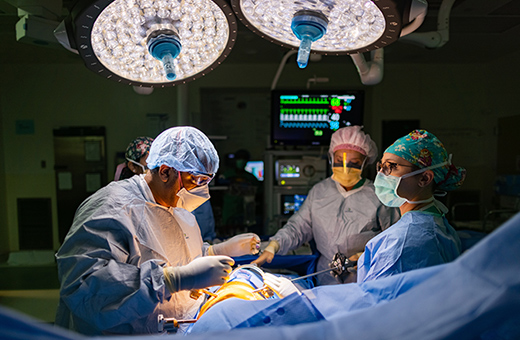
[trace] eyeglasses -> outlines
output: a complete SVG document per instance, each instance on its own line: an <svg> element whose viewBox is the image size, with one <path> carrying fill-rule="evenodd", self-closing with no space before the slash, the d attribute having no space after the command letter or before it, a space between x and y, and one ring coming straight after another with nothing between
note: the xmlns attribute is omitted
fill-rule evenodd
<svg viewBox="0 0 520 340"><path fill-rule="evenodd" d="M379 160L376 165L376 168L377 172L381 172L385 175L387 176L391 174L392 172L393 171L397 169L397 166L409 167L413 167L413 165L405 165L393 162L387 161L383 163Z"/></svg>
<svg viewBox="0 0 520 340"><path fill-rule="evenodd" d="M216 175L214 174L208 174L194 171L190 171L192 172L188 172L193 176L193 179L196 185L199 186L205 185L209 183L213 178Z"/></svg>

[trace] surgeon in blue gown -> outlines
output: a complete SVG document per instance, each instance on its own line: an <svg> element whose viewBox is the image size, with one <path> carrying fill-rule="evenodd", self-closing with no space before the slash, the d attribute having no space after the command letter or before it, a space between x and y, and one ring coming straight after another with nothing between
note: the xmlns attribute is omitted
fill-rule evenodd
<svg viewBox="0 0 520 340"><path fill-rule="evenodd" d="M365 247L365 251L358 260L357 283L378 279L415 269L423 268L452 261L461 253L461 243L459 237L444 216L448 209L433 196L436 191L450 191L460 187L465 178L466 170L452 164L451 159L440 140L433 133L423 130L415 130L396 141L386 149L382 158L377 165L378 172L374 184L376 194L381 202L389 207L399 207L401 214L400 220L386 230L369 241Z"/></svg>
<svg viewBox="0 0 520 340"><path fill-rule="evenodd" d="M163 132L152 143L147 161L150 171L144 175L134 176L127 180L114 182L99 190L83 202L76 212L72 226L56 256L60 283L60 297L55 324L88 335L127 334L155 334L158 329L158 314L179 319L189 319L194 317L203 299L191 299L189 290L204 288L224 283L234 262L229 256L239 256L254 253L260 241L257 235L251 234L238 235L217 245L204 244L195 217L190 213L209 198L208 184L218 169L219 159L215 148L202 132L192 127L174 127Z"/></svg>

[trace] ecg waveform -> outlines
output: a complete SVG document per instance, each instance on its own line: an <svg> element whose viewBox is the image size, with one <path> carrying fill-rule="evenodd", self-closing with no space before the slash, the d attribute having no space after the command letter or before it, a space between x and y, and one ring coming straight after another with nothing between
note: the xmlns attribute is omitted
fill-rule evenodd
<svg viewBox="0 0 520 340"><path fill-rule="evenodd" d="M345 91L336 89L320 91L316 90L303 91L291 90L273 91L272 95L271 118L272 123L271 128L273 145L324 145L329 142L333 133L343 127L354 125L361 125L363 121L363 105L364 95L363 91Z"/></svg>
<svg viewBox="0 0 520 340"><path fill-rule="evenodd" d="M293 122L281 122L279 127L288 128L330 128L329 123L325 123L311 122L307 123Z"/></svg>

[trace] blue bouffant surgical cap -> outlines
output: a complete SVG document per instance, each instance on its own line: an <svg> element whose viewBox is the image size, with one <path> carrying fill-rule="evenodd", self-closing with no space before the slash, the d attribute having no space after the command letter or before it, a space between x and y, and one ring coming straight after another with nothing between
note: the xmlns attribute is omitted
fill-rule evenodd
<svg viewBox="0 0 520 340"><path fill-rule="evenodd" d="M148 168L153 169L159 167L163 164L174 168L178 171L189 172L199 172L209 174L216 174L219 164L219 158L217 152L208 137L199 130L193 127L185 126L169 128L162 132L154 141L151 146L147 161Z"/></svg>

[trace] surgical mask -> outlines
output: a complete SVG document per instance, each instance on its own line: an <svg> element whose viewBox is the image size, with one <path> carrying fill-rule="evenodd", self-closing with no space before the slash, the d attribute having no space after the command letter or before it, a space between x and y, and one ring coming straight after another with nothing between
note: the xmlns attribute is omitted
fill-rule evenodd
<svg viewBox="0 0 520 340"><path fill-rule="evenodd" d="M335 162L332 169L333 171L332 179L344 187L352 187L361 180L361 174L366 158L361 165L357 164L347 163L346 159L346 155L347 154L343 153L343 162L342 166L337 166Z"/></svg>
<svg viewBox="0 0 520 340"><path fill-rule="evenodd" d="M203 185L205 186L196 187L188 191L184 187L177 193L179 199L177 203L177 207L179 207L189 211L190 213L196 209L210 198L209 189L208 185Z"/></svg>
<svg viewBox="0 0 520 340"><path fill-rule="evenodd" d="M140 166L143 172L143 174L146 174L148 172L148 168L144 166L140 163L130 159L126 158L127 160L128 161L134 164L139 166L139 168Z"/></svg>
<svg viewBox="0 0 520 340"><path fill-rule="evenodd" d="M385 206L392 207L400 207L406 202L413 204L418 204L430 202L434 200L433 196L425 200L413 201L408 200L405 198L401 197L397 194L397 190L402 179L416 175L430 169L435 169L449 163L448 161L443 163L417 170L399 177L383 174L382 172L378 172L374 181L375 191L378 198Z"/></svg>
<svg viewBox="0 0 520 340"><path fill-rule="evenodd" d="M179 198L177 202L176 207L182 208L190 212L194 211L196 209L210 198L209 187L206 183L206 185L196 187L188 191L183 186L180 171L178 175L180 186L183 188L176 194Z"/></svg>

